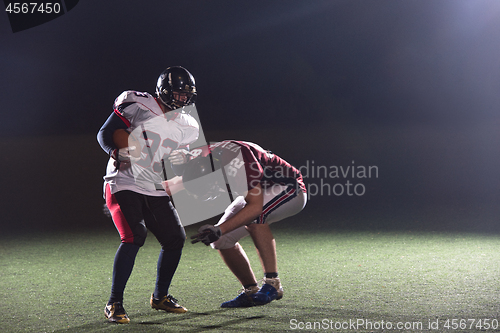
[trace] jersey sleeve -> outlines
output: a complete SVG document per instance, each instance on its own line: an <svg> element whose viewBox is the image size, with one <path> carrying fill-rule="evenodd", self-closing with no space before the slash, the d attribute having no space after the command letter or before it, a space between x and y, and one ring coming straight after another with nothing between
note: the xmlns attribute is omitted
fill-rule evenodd
<svg viewBox="0 0 500 333"><path fill-rule="evenodd" d="M145 120L148 115L148 113L152 108L147 106L152 103L156 103L153 96L148 93L144 92L132 91L124 91L115 99L114 106L114 112L130 127L132 123L137 123Z"/></svg>
<svg viewBox="0 0 500 333"><path fill-rule="evenodd" d="M147 103L151 103L151 99L155 100L150 94L133 91L124 91L114 100L114 112L110 115L97 134L97 139L102 149L112 157L115 157L117 148L113 140L113 133L118 129L126 129L130 127L132 123L147 115Z"/></svg>

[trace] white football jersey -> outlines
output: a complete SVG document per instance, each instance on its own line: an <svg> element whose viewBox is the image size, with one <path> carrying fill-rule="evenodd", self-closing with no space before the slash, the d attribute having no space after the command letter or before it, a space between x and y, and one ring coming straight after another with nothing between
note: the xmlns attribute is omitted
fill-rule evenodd
<svg viewBox="0 0 500 333"><path fill-rule="evenodd" d="M195 118L189 115L189 111L196 111L194 105L185 106L183 111L179 109L164 114L155 98L147 92L125 91L115 100L114 106L116 114L120 116L129 127L128 131L141 143L141 158L133 159L129 162L120 162L118 170L116 166L116 161L110 157L105 178L105 184L110 184L111 194L123 190L129 190L139 193L155 196L166 196L166 192L162 190L160 185L163 179L172 177L174 175L166 175L164 165L169 162L167 158L173 150L187 146L197 140L199 135L199 125Z"/></svg>

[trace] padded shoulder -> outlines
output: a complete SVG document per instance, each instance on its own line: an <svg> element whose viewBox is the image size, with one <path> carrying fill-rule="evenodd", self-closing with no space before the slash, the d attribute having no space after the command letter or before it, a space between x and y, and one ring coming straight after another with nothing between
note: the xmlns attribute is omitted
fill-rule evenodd
<svg viewBox="0 0 500 333"><path fill-rule="evenodd" d="M125 91L118 96L115 100L114 105L115 112L117 112L124 117L128 119L132 116L139 110L156 110L156 112L161 112L155 98L147 92L143 92L133 91Z"/></svg>

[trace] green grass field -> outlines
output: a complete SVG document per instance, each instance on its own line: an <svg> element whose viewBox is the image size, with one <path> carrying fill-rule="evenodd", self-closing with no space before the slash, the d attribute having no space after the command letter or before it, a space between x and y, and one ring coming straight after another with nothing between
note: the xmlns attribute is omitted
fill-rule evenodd
<svg viewBox="0 0 500 333"><path fill-rule="evenodd" d="M498 300L500 281L500 238L494 235L450 233L380 232L321 231L315 233L287 228L285 222L272 226L277 240L280 274L285 290L284 298L265 306L242 309L220 309L220 303L236 296L240 286L222 262L217 252L201 244L186 244L182 259L170 291L190 311L185 314L169 314L152 310L149 305L149 297L154 287L156 263L159 245L151 233L136 260L134 271L126 289L124 306L132 320L128 325L109 324L103 316L103 308L108 299L113 258L120 239L113 229L93 234L60 233L4 238L0 243L0 332L273 332L292 331L375 332L448 332L499 331L500 307ZM242 240L258 277L263 276L251 239ZM188 235L195 234L195 225L187 228Z"/></svg>

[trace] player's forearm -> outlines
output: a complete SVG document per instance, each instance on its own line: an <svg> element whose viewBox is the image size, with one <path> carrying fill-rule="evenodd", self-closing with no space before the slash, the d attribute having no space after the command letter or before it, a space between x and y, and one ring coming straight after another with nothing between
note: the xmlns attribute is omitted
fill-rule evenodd
<svg viewBox="0 0 500 333"><path fill-rule="evenodd" d="M254 188L250 189L245 197L246 204L244 208L219 226L223 234L227 233L238 228L249 224L255 220L262 212L263 208L263 191L259 182Z"/></svg>

